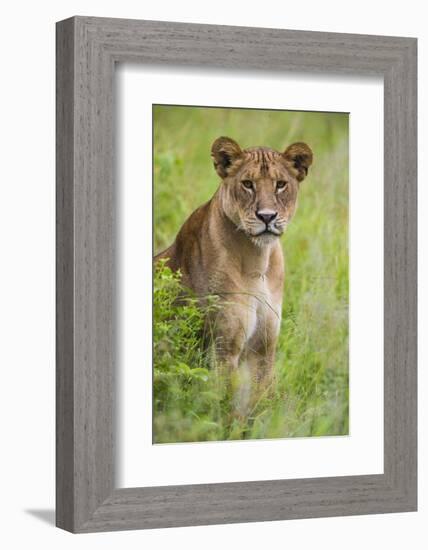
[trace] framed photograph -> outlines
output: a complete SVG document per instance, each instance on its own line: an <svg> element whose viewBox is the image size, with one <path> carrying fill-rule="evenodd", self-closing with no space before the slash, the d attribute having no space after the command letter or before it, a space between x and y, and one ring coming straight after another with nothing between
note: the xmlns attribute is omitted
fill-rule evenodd
<svg viewBox="0 0 428 550"><path fill-rule="evenodd" d="M417 508L416 319L416 39L129 20L76 17L57 23L57 525L71 533L412 511Z"/></svg>

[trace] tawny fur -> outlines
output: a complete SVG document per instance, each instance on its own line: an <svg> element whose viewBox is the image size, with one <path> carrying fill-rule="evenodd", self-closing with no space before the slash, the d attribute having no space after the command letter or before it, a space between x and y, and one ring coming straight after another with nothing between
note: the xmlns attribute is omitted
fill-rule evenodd
<svg viewBox="0 0 428 550"><path fill-rule="evenodd" d="M164 257L171 269L181 271L183 285L202 298L212 294L220 296L221 306L215 317L207 320L213 332L213 339L218 359L232 371L245 362L259 388L265 387L271 380L276 344L280 328L284 279L284 260L279 238L286 228L296 209L299 184L304 178L312 161L312 152L306 144L300 143L293 144L282 153L263 147L242 150L233 139L220 137L212 145L212 156L215 168L221 179L220 186L210 201L195 210L184 223L171 246L155 257L155 262ZM276 218L269 226L257 216L257 212L276 212Z"/></svg>

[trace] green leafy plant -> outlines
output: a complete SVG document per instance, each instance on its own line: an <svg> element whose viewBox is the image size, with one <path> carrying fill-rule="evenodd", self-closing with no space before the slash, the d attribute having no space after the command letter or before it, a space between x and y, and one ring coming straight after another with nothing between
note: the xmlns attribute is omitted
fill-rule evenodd
<svg viewBox="0 0 428 550"><path fill-rule="evenodd" d="M163 419L170 417L189 425L193 422L201 423L204 427L202 431L203 438L208 437L211 429L219 426L214 419L222 415L219 408L222 397L222 389L215 371L214 363L210 356L210 348L204 346L205 316L216 307L216 297L207 297L204 305L181 285L181 274L172 272L163 259L155 266L154 283L154 334L154 408L155 426L163 423ZM157 440L157 430L155 430L155 440Z"/></svg>

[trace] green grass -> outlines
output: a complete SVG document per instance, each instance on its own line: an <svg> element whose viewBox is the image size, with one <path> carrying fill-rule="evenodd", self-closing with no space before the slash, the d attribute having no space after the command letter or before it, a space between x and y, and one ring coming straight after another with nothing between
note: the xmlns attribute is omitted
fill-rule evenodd
<svg viewBox="0 0 428 550"><path fill-rule="evenodd" d="M220 134L232 137L243 147L263 145L283 150L294 141L305 141L314 151L314 164L308 177L301 185L297 212L282 240L285 255L286 271L282 322L276 360L276 383L272 398L262 398L245 418L238 420L231 416L232 403L223 375L210 365L210 358L198 345L203 313L193 299L178 307L173 300L179 288L179 277L164 269L157 270L155 277L154 318L155 357L154 362L154 441L164 442L342 435L348 432L348 116L343 114L154 106L154 245L156 253L170 245L181 225L193 210L212 196L219 183L210 158L210 145Z"/></svg>

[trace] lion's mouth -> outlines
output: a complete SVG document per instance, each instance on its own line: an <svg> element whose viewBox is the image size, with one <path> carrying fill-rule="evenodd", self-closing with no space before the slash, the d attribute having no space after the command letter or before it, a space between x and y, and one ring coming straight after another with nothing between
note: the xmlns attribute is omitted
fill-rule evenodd
<svg viewBox="0 0 428 550"><path fill-rule="evenodd" d="M275 228L271 228L267 227L266 228L255 235L253 236L259 237L265 235L269 235L278 236L282 235L280 234L282 233Z"/></svg>

